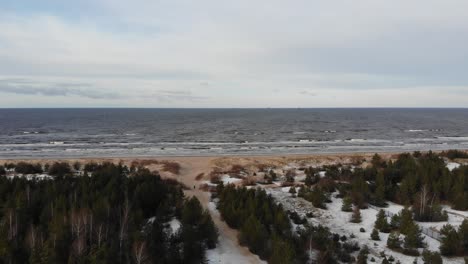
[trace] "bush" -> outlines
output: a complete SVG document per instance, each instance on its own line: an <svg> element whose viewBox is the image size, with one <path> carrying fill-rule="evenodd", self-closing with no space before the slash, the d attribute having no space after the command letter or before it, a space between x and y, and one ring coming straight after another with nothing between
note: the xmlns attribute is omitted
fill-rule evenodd
<svg viewBox="0 0 468 264"><path fill-rule="evenodd" d="M360 230L361 233L365 233L367 231L365 229L361 227Z"/></svg>
<svg viewBox="0 0 468 264"><path fill-rule="evenodd" d="M29 163L23 162L19 162L15 167L15 171L16 173L25 174L36 174L41 173L43 172L42 167L40 164L36 164L34 165Z"/></svg>
<svg viewBox="0 0 468 264"><path fill-rule="evenodd" d="M380 241L379 233L377 229L374 228L371 234L371 239L375 241Z"/></svg>
<svg viewBox="0 0 468 264"><path fill-rule="evenodd" d="M464 152L465 151L455 150L450 150L446 152L443 152L442 155L445 156L451 160L458 159L464 159L468 158L468 153Z"/></svg>
<svg viewBox="0 0 468 264"><path fill-rule="evenodd" d="M65 162L57 162L50 166L48 173L53 176L63 177L63 176L71 174L71 168L69 164Z"/></svg>
<svg viewBox="0 0 468 264"><path fill-rule="evenodd" d="M441 264L443 263L441 255L437 252L433 252L428 250L424 250L422 256L422 258L425 264Z"/></svg>
<svg viewBox="0 0 468 264"><path fill-rule="evenodd" d="M4 167L2 166L0 166L0 176L2 176L6 174L6 171Z"/></svg>

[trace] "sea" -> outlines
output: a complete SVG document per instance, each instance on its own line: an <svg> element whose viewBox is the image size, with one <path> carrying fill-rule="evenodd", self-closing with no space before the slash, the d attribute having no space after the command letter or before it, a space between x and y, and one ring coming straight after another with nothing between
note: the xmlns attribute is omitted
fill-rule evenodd
<svg viewBox="0 0 468 264"><path fill-rule="evenodd" d="M468 109L373 109L364 109L0 109L0 159L29 158L121 157L190 156L240 155L266 155L374 152L393 152L460 149L468 149Z"/></svg>

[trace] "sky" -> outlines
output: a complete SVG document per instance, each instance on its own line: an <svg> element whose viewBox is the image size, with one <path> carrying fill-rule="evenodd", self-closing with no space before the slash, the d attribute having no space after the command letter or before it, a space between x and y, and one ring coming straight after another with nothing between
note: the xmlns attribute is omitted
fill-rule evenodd
<svg viewBox="0 0 468 264"><path fill-rule="evenodd" d="M0 107L201 107L294 107L468 107L468 1L464 0L267 0L238 0L234 1L206 0L84 0L74 1L52 0L0 0Z"/></svg>

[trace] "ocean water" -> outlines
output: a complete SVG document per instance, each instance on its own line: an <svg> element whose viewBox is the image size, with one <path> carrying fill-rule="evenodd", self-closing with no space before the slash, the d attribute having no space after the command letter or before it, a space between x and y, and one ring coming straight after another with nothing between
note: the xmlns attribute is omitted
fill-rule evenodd
<svg viewBox="0 0 468 264"><path fill-rule="evenodd" d="M82 157L174 156L185 155L256 155L361 152L468 149L468 109L0 109L0 158Z"/></svg>

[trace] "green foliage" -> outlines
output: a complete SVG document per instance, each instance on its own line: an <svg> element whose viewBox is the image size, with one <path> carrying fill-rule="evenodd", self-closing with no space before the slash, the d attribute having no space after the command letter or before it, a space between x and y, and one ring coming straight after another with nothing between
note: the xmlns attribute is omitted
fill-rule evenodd
<svg viewBox="0 0 468 264"><path fill-rule="evenodd" d="M128 177L128 170L125 166L108 163L87 166L92 177L57 177L53 180L31 181L20 178L8 179L0 177L0 211L3 224L0 225L0 263L133 263L138 245L140 254L150 262L167 263L201 263L205 261L205 250L216 246L218 235L210 216L207 212L203 211L197 199L184 200L181 186L173 182L169 182L143 168ZM58 176L63 176L69 173L70 165L63 163L55 163L48 169ZM170 234L166 223L172 219L178 219L181 223L181 228L178 233ZM22 171L36 167L22 164L16 168Z"/></svg>
<svg viewBox="0 0 468 264"><path fill-rule="evenodd" d="M377 217L375 223L375 228L380 231L384 233L389 233L391 229L389 224L384 210L380 210L377 215Z"/></svg>
<svg viewBox="0 0 468 264"><path fill-rule="evenodd" d="M272 197L266 194L264 190L256 189L236 188L231 185L224 186L219 185L218 190L219 201L218 208L226 223L233 228L239 229L239 240L242 244L247 246L253 253L257 254L264 259L270 259L273 253L278 253L273 251L273 247L284 244L292 246L291 227L289 219L286 213L280 205L276 204ZM296 256L296 250L294 247L291 256ZM266 242L273 241L275 237L277 244Z"/></svg>
<svg viewBox="0 0 468 264"><path fill-rule="evenodd" d="M468 220L465 219L459 227L457 231L453 226L449 225L444 225L440 232L442 236L441 244L440 249L441 254L447 256L462 255L466 255L466 252L468 252Z"/></svg>
<svg viewBox="0 0 468 264"><path fill-rule="evenodd" d="M467 159L468 157L468 153L464 151L456 150L448 150L450 151L443 152L442 155L445 156L451 160L460 159Z"/></svg>
<svg viewBox="0 0 468 264"><path fill-rule="evenodd" d="M376 178L376 188L374 198L374 203L377 207L378 206L382 207L386 205L385 200L385 177L383 171L379 171Z"/></svg>
<svg viewBox="0 0 468 264"><path fill-rule="evenodd" d="M51 166L49 168L48 173L53 176L62 177L71 174L71 168L69 164L65 162L56 162Z"/></svg>
<svg viewBox="0 0 468 264"><path fill-rule="evenodd" d="M404 241L404 246L409 249L420 248L424 247L423 241L423 237L420 229L418 225L414 224L409 227L406 234Z"/></svg>
<svg viewBox="0 0 468 264"><path fill-rule="evenodd" d="M32 164L24 162L20 162L16 164L14 168L16 173L25 174L35 174L42 173L43 171L42 166L39 164Z"/></svg>
<svg viewBox="0 0 468 264"><path fill-rule="evenodd" d="M387 240L387 247L391 249L400 249L401 247L402 242L400 238L400 235L396 232L391 232Z"/></svg>
<svg viewBox="0 0 468 264"><path fill-rule="evenodd" d="M352 199L349 197L347 196L343 198L343 203L341 209L342 211L347 212L352 212Z"/></svg>
<svg viewBox="0 0 468 264"><path fill-rule="evenodd" d="M378 230L374 228L371 234L371 239L375 241L380 241L380 238Z"/></svg>
<svg viewBox="0 0 468 264"><path fill-rule="evenodd" d="M443 263L441 255L437 252L433 252L428 250L424 250L422 256L422 257L424 264L441 264Z"/></svg>

